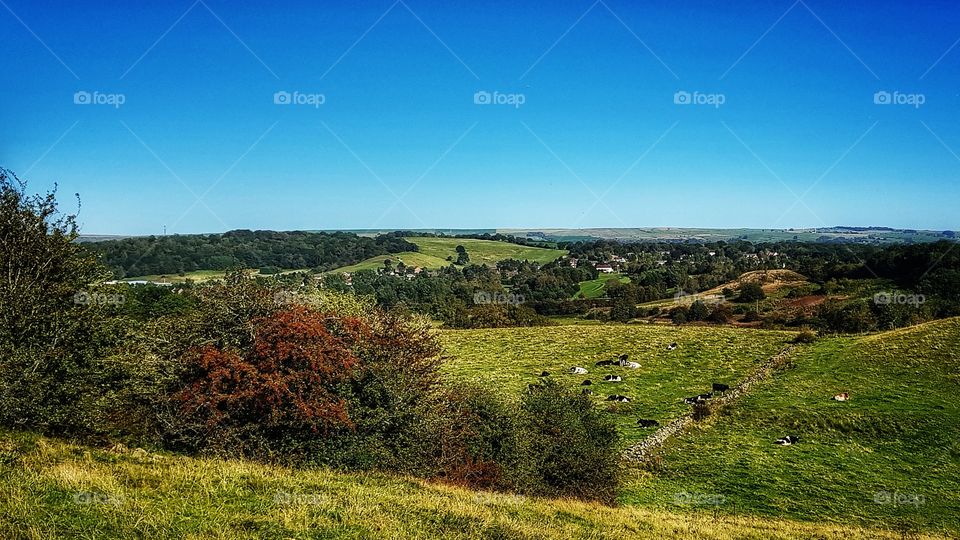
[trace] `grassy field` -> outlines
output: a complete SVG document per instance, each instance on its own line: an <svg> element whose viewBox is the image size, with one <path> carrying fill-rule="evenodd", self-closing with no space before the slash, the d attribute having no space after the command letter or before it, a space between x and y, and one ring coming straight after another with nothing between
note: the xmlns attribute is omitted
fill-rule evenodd
<svg viewBox="0 0 960 540"><path fill-rule="evenodd" d="M797 517L807 520L886 525L902 530L941 530L960 535L960 392L960 319L952 319L862 338L846 337L825 339L798 353L793 360L796 366L759 385L736 406L671 443L665 448L659 472L637 478L624 496L625 502L664 509L673 505L670 494L680 492L720 495L725 501L715 509L723 513ZM790 447L773 446L772 440L787 434L800 436L800 443ZM849 392L852 400L842 403L829 400L834 393Z"/></svg>
<svg viewBox="0 0 960 540"><path fill-rule="evenodd" d="M603 297L606 293L606 285L609 280L613 279L625 284L630 282L630 278L618 273L602 274L597 279L580 282L579 287L579 291L574 296L574 298L596 298Z"/></svg>
<svg viewBox="0 0 960 540"><path fill-rule="evenodd" d="M397 262L401 261L407 266L434 269L448 266L450 262L440 258L416 252L403 252L398 254L383 255L370 258L354 265L338 268L332 272L355 272L363 270L375 270L383 268L383 260L390 259L395 266Z"/></svg>
<svg viewBox="0 0 960 540"><path fill-rule="evenodd" d="M368 538L467 539L697 539L850 539L902 538L894 531L785 520L718 516L708 512L678 512L627 507L614 508L568 500L549 500L471 491L408 479L371 474L341 474L320 470L294 470L234 460L199 459L141 451L109 451L73 445L29 434L0 432L0 538L13 540L62 538L265 539L364 539Z"/></svg>
<svg viewBox="0 0 960 540"><path fill-rule="evenodd" d="M627 395L633 402L610 404L610 409L621 429L625 445L635 442L652 432L654 428L639 428L635 423L638 418L649 418L664 423L681 415L690 409L681 399L710 390L713 381L732 385L748 375L768 358L783 348L794 334L790 332L749 330L719 327L680 327L656 325L573 325L547 327L467 330L444 330L440 334L445 356L444 368L448 376L499 388L508 396L519 396L529 383L536 383L541 372L549 371L552 377L571 385L579 385L584 379L590 379L598 403L611 394ZM625 353L642 366L636 370L618 367L595 367L594 362ZM581 366L589 370L588 375L570 375L565 372L572 366ZM622 383L603 383L604 374L622 375ZM670 342L678 342L679 348L673 351L665 350Z"/></svg>
<svg viewBox="0 0 960 540"><path fill-rule="evenodd" d="M501 260L510 259L525 260L542 264L554 261L568 252L562 250L523 246L506 242L485 240L427 237L412 237L406 239L420 247L420 253L445 260L449 255L456 259L456 245L463 245L470 257L470 262L474 264L485 264L493 266Z"/></svg>

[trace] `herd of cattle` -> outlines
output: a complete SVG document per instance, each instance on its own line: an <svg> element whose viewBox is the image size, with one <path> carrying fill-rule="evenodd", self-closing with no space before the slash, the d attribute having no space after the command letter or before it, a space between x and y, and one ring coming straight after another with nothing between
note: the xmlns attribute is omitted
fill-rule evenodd
<svg viewBox="0 0 960 540"><path fill-rule="evenodd" d="M723 394L731 389L727 384L714 382L710 392L682 399L684 403L693 406L703 404L718 394ZM629 360L628 354L622 354L607 360L602 360L595 363L595 367L621 367L631 369L637 369L641 367L639 363ZM774 441L776 445L787 446L798 443L799 437L792 435L787 435ZM661 424L657 420L640 418L636 423L641 428L657 427ZM632 400L625 395L611 394L607 396L606 401L628 403ZM607 374L601 379L605 383L618 383L623 382L623 375ZM585 375L590 372L585 368L580 366L571 366L566 373L570 375ZM832 396L832 400L841 402L849 400L849 394L845 392ZM669 351L674 351L680 346L674 341L665 348ZM593 386L593 380L586 379L581 382L581 386ZM592 395L593 391L588 388L584 388L581 394ZM550 372L542 371L540 375L541 378L550 376ZM536 389L538 385L531 384L527 387L531 391Z"/></svg>

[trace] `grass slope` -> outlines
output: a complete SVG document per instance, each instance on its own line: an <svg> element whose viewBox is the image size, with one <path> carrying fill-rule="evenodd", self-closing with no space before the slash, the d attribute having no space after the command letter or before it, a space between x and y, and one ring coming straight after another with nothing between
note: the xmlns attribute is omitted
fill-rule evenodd
<svg viewBox="0 0 960 540"><path fill-rule="evenodd" d="M371 538L530 539L663 539L787 539L808 538L835 539L898 538L890 531L747 517L720 517L707 513L682 514L633 508L613 508L575 501L530 499L517 496L470 491L401 478L370 474L341 474L320 470L294 470L234 460L200 459L135 451L113 452L78 446L22 433L0 432L0 537L5 539L98 538L241 539Z"/></svg>
<svg viewBox="0 0 960 540"><path fill-rule="evenodd" d="M863 338L845 337L824 339L793 358L796 366L762 383L732 409L669 444L662 457L662 470L638 480L629 490L624 500L647 506L670 506L672 492L720 494L726 501L716 509L723 513L788 516L817 521L841 521L867 525L882 523L903 530L923 529L960 534L960 406L960 319L950 319ZM800 436L800 443L791 447L776 447L771 441L788 433ZM833 393L848 391L852 400L842 403L829 400Z"/></svg>
<svg viewBox="0 0 960 540"><path fill-rule="evenodd" d="M590 379L597 402L614 393L632 398L632 403L609 405L627 445L653 432L653 428L640 428L634 424L639 417L657 419L662 424L679 416L690 409L681 398L709 391L712 382L736 383L785 346L794 334L789 332L749 330L724 327L680 327L653 325L572 325L544 327L461 330L442 330L439 335L445 352L444 369L448 376L499 388L509 396L517 396L545 370L553 377L571 385L579 385L585 379ZM642 365L638 370L616 367L595 367L593 363L623 353ZM572 366L586 367L588 375L567 375L566 370ZM623 383L603 383L604 374L617 374L623 377ZM673 341L680 345L674 352L665 349Z"/></svg>
<svg viewBox="0 0 960 540"><path fill-rule="evenodd" d="M416 252L402 252L394 254L383 255L370 258L354 265L338 268L332 272L355 272L363 270L375 270L383 268L383 260L390 259L394 265L401 261L407 266L434 269L443 267L451 264L444 259Z"/></svg>
<svg viewBox="0 0 960 540"><path fill-rule="evenodd" d="M624 284L630 283L630 278L618 273L602 274L597 279L585 281L579 283L579 291L574 296L574 298L599 298L606 295L606 285L608 281L612 279Z"/></svg>
<svg viewBox="0 0 960 540"><path fill-rule="evenodd" d="M486 264L493 267L500 260L510 259L525 260L542 264L551 262L566 254L565 250L531 247L505 242L485 240L427 237L412 237L406 239L420 247L420 253L445 260L449 255L456 259L457 254L455 248L459 245L464 246L473 264Z"/></svg>

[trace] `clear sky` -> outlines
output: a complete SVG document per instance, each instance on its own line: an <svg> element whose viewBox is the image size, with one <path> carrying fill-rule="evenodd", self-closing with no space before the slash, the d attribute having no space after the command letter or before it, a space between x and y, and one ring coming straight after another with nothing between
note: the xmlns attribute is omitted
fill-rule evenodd
<svg viewBox="0 0 960 540"><path fill-rule="evenodd" d="M58 181L65 209L74 209L71 193L80 192L83 231L92 234L190 233L235 229L294 229L686 226L754 228L865 225L936 229L960 229L960 6L954 1L878 1L777 0L748 2L587 0L549 2L406 0L295 2L229 2L225 0L172 0L167 2L2 0L0 4L1 60L6 80L0 88L0 166L14 170L38 192Z"/></svg>

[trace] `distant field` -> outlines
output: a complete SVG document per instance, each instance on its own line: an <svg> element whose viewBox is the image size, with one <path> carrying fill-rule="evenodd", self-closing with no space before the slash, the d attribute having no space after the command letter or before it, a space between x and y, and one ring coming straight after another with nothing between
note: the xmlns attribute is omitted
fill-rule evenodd
<svg viewBox="0 0 960 540"><path fill-rule="evenodd" d="M625 284L630 282L630 278L618 273L602 274L597 279L580 282L580 289L574 296L574 298L584 297L589 299L603 297L606 293L606 285L609 280L613 279Z"/></svg>
<svg viewBox="0 0 960 540"><path fill-rule="evenodd" d="M382 268L384 260L390 259L394 265L401 261L407 266L427 268L430 269L440 268L448 265L451 263L443 259L417 252L404 252L395 254L377 256L363 261L354 265L338 268L333 272L355 272L363 270L376 270Z"/></svg>
<svg viewBox="0 0 960 540"><path fill-rule="evenodd" d="M681 327L654 325L576 325L547 327L440 331L445 357L444 369L451 377L479 382L484 385L499 388L508 396L517 396L545 370L555 379L577 387L585 379L590 379L598 403L611 394L627 395L632 403L610 405L624 437L624 444L632 443L652 432L652 428L640 428L634 424L638 418L649 418L664 423L690 410L682 398L710 390L712 382L728 383L732 386L785 346L795 333L788 332L748 330L725 327ZM594 362L625 353L642 365L638 370L616 367L595 367ZM572 366L586 367L588 375L567 375L566 370ZM622 375L623 383L603 383L604 374ZM672 352L665 349L673 341L680 347Z"/></svg>
<svg viewBox="0 0 960 540"><path fill-rule="evenodd" d="M411 237L405 239L421 248L419 252L407 252L374 257L353 265L336 269L335 272L351 272L382 268L384 259L390 258L395 264L400 259L408 266L418 266L429 269L437 269L451 264L447 257L457 258L456 246L463 245L469 255L471 264L486 264L493 267L497 262L508 259L525 260L542 264L554 261L568 252L562 250L523 246L506 242L483 240L428 237Z"/></svg>
<svg viewBox="0 0 960 540"><path fill-rule="evenodd" d="M124 278L122 281L145 281L169 283L183 283L189 280L197 283L202 282L222 279L225 274L226 270L199 270L197 271L187 272L183 275L175 274L141 276ZM249 269L245 271L251 276L270 277L276 274L260 274L258 269ZM286 270L279 273L282 274L302 271L304 270Z"/></svg>
<svg viewBox="0 0 960 540"><path fill-rule="evenodd" d="M902 538L894 531L795 521L684 512L678 507L668 511L626 507L618 508L569 500L536 499L514 495L472 491L405 478L374 474L345 474L322 470L273 467L245 461L187 457L141 451L113 452L23 433L0 432L0 538L46 538L245 539L344 539L393 538L477 540L498 539L657 539L724 540L744 538L787 540L814 538L829 540L889 539Z"/></svg>
<svg viewBox="0 0 960 540"><path fill-rule="evenodd" d="M810 520L885 525L903 529L943 530L960 535L960 364L960 319L952 319L861 338L847 337L825 339L795 355L794 367L764 382L723 415L668 444L662 459L662 469L653 476L646 475L630 486L624 500L646 506L672 507L672 493L683 492L721 495L726 501L715 509L723 513L789 516ZM773 445L772 440L788 434L800 436L800 443L789 448ZM829 399L837 392L849 392L852 400L842 403Z"/></svg>
<svg viewBox="0 0 960 540"><path fill-rule="evenodd" d="M422 254L429 255L444 260L449 256L456 258L456 245L463 245L470 257L470 262L474 264L486 264L493 266L501 260L510 259L525 260L542 264L551 262L568 253L564 250L531 247L505 242L485 240L427 237L412 237L407 240L418 245Z"/></svg>
<svg viewBox="0 0 960 540"><path fill-rule="evenodd" d="M813 241L835 241L839 240L863 243L894 244L909 242L931 242L948 238L942 235L942 231L931 231L885 230L881 229L855 230L838 227L790 230L786 229L729 229L651 227L645 228L544 229L499 229L498 232L519 237L544 238L553 241L571 241L595 239L610 239L628 241L660 241L677 240L724 241L740 239L752 242Z"/></svg>

